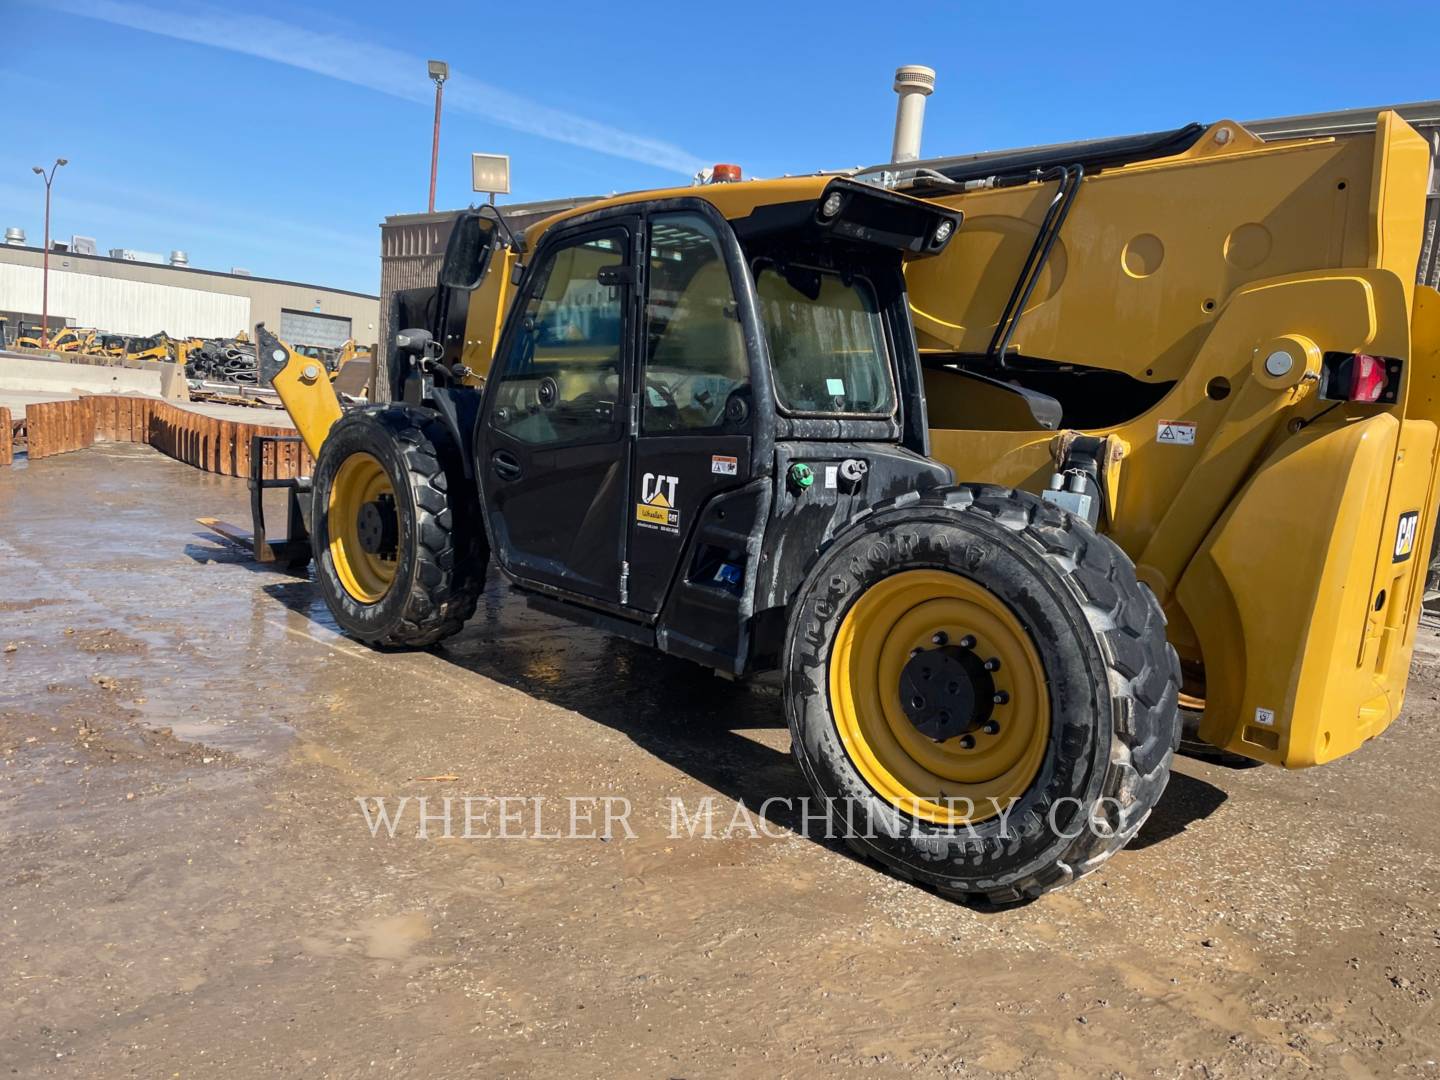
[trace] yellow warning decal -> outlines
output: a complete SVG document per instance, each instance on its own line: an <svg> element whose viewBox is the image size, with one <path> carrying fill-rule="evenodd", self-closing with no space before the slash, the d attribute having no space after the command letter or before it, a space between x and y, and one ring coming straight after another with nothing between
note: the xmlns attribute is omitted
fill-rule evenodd
<svg viewBox="0 0 1440 1080"><path fill-rule="evenodd" d="M636 520L643 523L665 526L669 526L671 512L666 506L637 503L636 508Z"/></svg>

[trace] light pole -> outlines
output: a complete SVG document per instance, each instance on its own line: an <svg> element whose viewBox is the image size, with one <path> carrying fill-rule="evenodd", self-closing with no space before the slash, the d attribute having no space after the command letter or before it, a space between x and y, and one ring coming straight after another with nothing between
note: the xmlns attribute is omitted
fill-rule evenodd
<svg viewBox="0 0 1440 1080"><path fill-rule="evenodd" d="M428 65L429 77L436 83L436 90L429 193L429 212L434 214L436 184L443 86L448 77L448 63L438 60L429 60Z"/></svg>
<svg viewBox="0 0 1440 1080"><path fill-rule="evenodd" d="M42 319L40 344L42 349L48 348L48 258L50 250L50 223L51 187L55 173L58 168L67 164L67 159L57 158L48 173L40 166L32 167L34 172L43 178L46 188L44 226L44 247L42 257L43 268L42 273Z"/></svg>

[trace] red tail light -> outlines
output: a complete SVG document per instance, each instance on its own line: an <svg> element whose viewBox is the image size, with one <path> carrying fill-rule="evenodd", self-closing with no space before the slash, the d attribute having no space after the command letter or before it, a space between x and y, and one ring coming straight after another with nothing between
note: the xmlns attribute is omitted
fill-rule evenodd
<svg viewBox="0 0 1440 1080"><path fill-rule="evenodd" d="M1348 398L1353 401L1374 403L1379 400L1387 387L1387 374L1385 364L1378 358L1364 354L1354 355Z"/></svg>
<svg viewBox="0 0 1440 1080"><path fill-rule="evenodd" d="M1365 403L1392 404L1396 402L1402 381L1403 361L1394 358L1354 353L1329 352L1324 354L1322 368L1321 395L1324 399Z"/></svg>

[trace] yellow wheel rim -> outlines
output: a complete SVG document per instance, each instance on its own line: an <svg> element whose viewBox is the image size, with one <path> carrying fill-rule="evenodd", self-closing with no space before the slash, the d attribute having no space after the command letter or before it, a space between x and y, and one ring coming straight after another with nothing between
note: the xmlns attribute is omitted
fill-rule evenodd
<svg viewBox="0 0 1440 1080"><path fill-rule="evenodd" d="M350 456L341 464L331 488L327 507L330 556L337 575L346 591L358 602L372 604L382 599L396 576L398 561L365 549L360 540L360 515L366 505L388 495L392 503L396 492L381 462L368 453L359 452Z"/></svg>
<svg viewBox="0 0 1440 1080"><path fill-rule="evenodd" d="M937 570L911 570L892 575L871 586L852 606L840 624L831 658L829 687L832 710L843 746L861 776L876 793L907 814L942 825L973 823L997 815L1031 786L1044 757L1050 729L1050 704L1044 671L1031 637L1008 606L977 582L954 573ZM936 648L937 644L966 643L976 657L999 662L990 678L999 701L993 704L986 727L940 741L922 734L907 714L901 695L902 674L915 651Z"/></svg>

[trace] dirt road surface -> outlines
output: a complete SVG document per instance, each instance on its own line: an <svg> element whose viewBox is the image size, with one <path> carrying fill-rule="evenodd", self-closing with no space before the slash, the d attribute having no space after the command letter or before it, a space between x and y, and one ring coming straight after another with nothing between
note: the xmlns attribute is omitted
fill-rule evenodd
<svg viewBox="0 0 1440 1080"><path fill-rule="evenodd" d="M754 838L733 811L804 793L773 686L732 687L692 667L527 610L495 580L463 636L430 653L380 655L338 635L311 581L260 568L192 523L201 513L248 521L244 484L198 473L141 446L104 446L0 472L0 1075L49 1076L1156 1076L1440 1076L1440 768L1440 642L1424 633L1405 715L1380 739L1340 764L1296 774L1182 761L1163 801L1133 845L1078 885L1016 910L971 910L889 877L827 842L798 836L796 814L774 803ZM537 837L532 804L511 804L503 838L495 796L543 797L540 832L568 830L567 798L629 800L629 837ZM695 812L712 796L715 838L671 836L670 799ZM369 827L360 801L408 797L393 838ZM416 797L434 814L452 797L451 837L436 820L419 839ZM462 837L462 797L487 820Z"/></svg>

